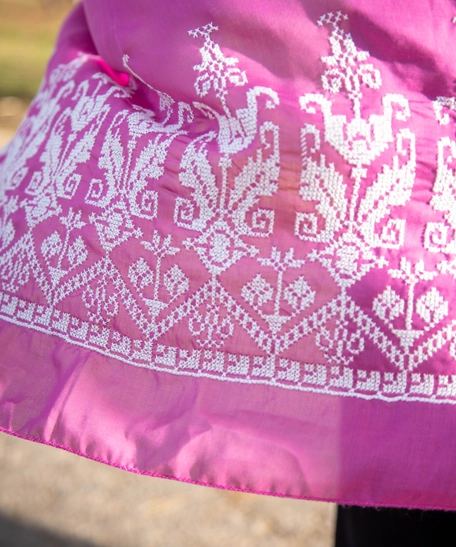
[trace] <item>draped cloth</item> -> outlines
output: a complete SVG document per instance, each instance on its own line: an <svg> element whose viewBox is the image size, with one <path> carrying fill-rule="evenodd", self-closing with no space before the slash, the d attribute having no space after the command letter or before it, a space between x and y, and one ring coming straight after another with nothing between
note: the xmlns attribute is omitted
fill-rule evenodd
<svg viewBox="0 0 456 547"><path fill-rule="evenodd" d="M76 6L63 27L41 87L14 139L0 154L0 428L5 432L65 449L134 472L250 492L367 505L456 509L456 160L454 78L456 74L454 8L452 1L410 0L250 0L157 1L87 0Z"/></svg>

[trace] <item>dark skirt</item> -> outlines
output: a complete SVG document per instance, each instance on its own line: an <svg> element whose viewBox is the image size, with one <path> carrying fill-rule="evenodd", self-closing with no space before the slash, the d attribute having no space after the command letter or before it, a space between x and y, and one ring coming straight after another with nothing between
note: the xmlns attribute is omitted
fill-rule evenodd
<svg viewBox="0 0 456 547"><path fill-rule="evenodd" d="M456 528L456 513L444 511L430 511L388 508L366 508L354 506L339 506L338 511L335 547L439 547L455 545L454 532Z"/></svg>

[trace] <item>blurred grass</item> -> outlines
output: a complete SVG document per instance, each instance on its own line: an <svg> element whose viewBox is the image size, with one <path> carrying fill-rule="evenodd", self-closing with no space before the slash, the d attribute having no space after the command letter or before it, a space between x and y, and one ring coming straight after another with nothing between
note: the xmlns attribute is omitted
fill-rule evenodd
<svg viewBox="0 0 456 547"><path fill-rule="evenodd" d="M0 0L0 97L15 97L28 101L32 99L39 86L48 60L53 50L60 25L73 4L72 0Z"/></svg>

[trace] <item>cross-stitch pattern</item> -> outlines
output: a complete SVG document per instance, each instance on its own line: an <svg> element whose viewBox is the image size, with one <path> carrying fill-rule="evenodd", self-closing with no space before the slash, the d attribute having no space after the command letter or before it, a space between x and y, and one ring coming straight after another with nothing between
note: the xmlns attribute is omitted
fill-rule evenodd
<svg viewBox="0 0 456 547"><path fill-rule="evenodd" d="M277 122L282 98L271 88L252 85L238 58L227 56L215 40L219 29L212 22L188 33L200 45L201 62L194 64L196 101L188 105L148 86L156 98L154 110L145 108L139 97L144 82L131 68L128 56L123 57L126 74L105 74L93 55L83 55L49 74L12 143L3 152L0 169L0 316L3 320L48 333L132 365L179 374L355 397L456 403L456 321L449 296L456 277L456 142L448 134L456 107L453 97L436 97L430 111L442 135L435 144L435 174L429 208L434 217L423 224L419 243L423 259L408 253L407 214L415 186L418 147L409 100L401 94L382 93L382 76L367 52L358 48L347 29L348 17L340 12L325 14L317 23L328 34L330 54L322 56L320 89L302 95L296 105L300 125L294 137L290 126ZM281 168L281 143L295 137L301 149L301 164L286 238L278 221L285 184ZM366 89L379 97L380 113L365 100Z"/></svg>

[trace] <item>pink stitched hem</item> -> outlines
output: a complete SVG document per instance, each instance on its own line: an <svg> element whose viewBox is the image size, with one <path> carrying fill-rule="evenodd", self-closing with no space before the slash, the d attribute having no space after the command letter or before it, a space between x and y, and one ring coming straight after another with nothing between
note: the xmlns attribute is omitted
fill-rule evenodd
<svg viewBox="0 0 456 547"><path fill-rule="evenodd" d="M335 503L341 505L356 505L366 507L407 508L412 509L435 510L452 511L447 507L436 505L412 504L402 505L398 504L366 503L358 503L341 498L322 498L310 496L301 496L284 494L258 490L248 489L216 484L150 472L142 471L95 457L51 441L47 441L26 435L11 431L0 426L0 432L26 440L58 448L88 459L133 473L158 478L174 480L180 482L238 492L276 497L320 502Z"/></svg>

